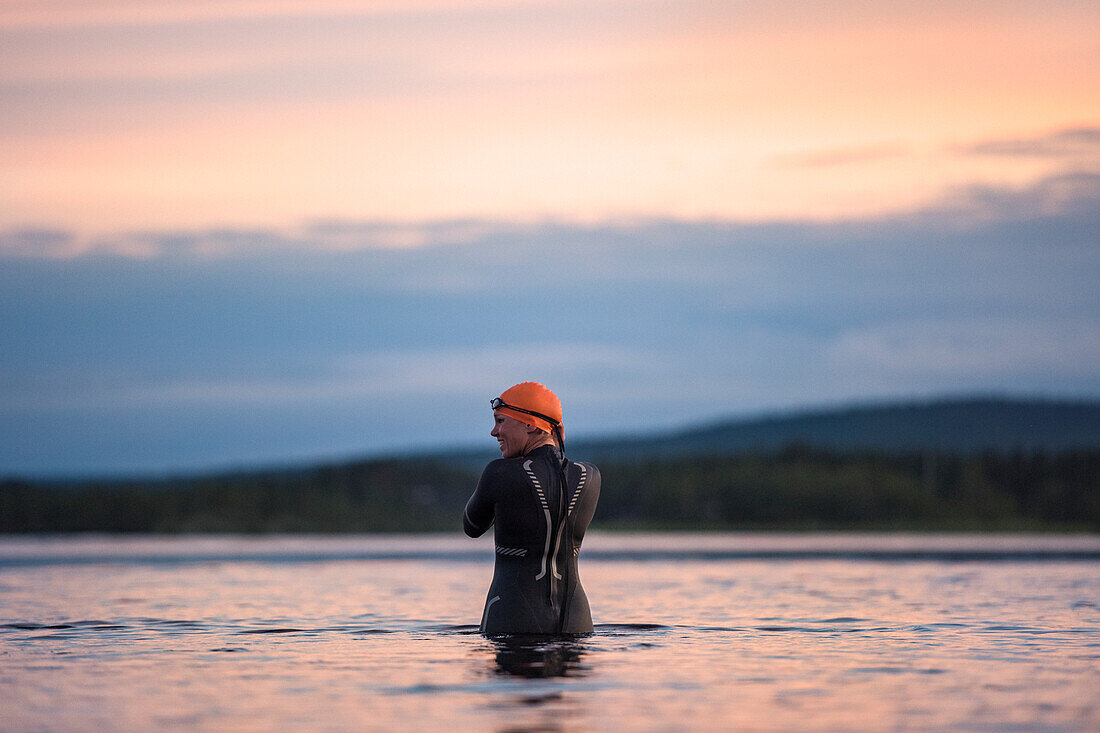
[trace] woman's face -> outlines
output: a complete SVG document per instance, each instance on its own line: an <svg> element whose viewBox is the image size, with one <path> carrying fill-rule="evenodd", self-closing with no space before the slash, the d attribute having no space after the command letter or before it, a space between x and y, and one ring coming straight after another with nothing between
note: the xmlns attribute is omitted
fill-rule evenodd
<svg viewBox="0 0 1100 733"><path fill-rule="evenodd" d="M511 458L523 455L528 441L528 434L527 425L500 413L494 413L494 424L491 435L497 439L503 458Z"/></svg>

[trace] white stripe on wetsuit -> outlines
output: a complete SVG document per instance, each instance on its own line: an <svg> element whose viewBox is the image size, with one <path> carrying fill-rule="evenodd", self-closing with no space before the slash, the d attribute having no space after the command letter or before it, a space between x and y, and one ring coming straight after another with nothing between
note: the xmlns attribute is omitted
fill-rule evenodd
<svg viewBox="0 0 1100 733"><path fill-rule="evenodd" d="M578 463L577 465L581 472L580 480L574 492L569 504L567 513L571 513L574 508L577 501L580 496L587 479L587 472L584 464Z"/></svg>
<svg viewBox="0 0 1100 733"><path fill-rule="evenodd" d="M565 516L563 517L556 540L551 562L551 567L554 577L559 580L563 578L557 571L556 560L560 546L560 540L565 531L565 528L568 516L572 511L580 495L586 479L586 470L583 464L577 464L581 471L581 477L576 489L574 491ZM563 494L568 486L562 485Z"/></svg>
<svg viewBox="0 0 1100 733"><path fill-rule="evenodd" d="M541 580L546 574L546 564L550 549L550 541L552 533L552 521L547 502L542 488L535 474L531 469L532 461L528 460L524 462L523 466L534 486L537 492L543 510L546 523L546 544L542 558L540 572L535 576L535 580Z"/></svg>
<svg viewBox="0 0 1100 733"><path fill-rule="evenodd" d="M485 607L483 613L483 617L481 623L481 629L484 630L486 625L487 620L489 611L493 604L500 600L501 597L498 595L489 600Z"/></svg>

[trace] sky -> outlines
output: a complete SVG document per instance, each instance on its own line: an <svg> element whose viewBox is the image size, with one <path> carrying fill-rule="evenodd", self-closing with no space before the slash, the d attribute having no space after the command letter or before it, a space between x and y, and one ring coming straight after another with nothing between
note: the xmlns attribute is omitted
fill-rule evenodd
<svg viewBox="0 0 1100 733"><path fill-rule="evenodd" d="M6 0L0 11L0 476L191 471L490 443L487 401L518 380L541 380L563 397L568 434L590 436L667 430L726 417L868 401L974 394L1098 398L1100 382L1100 5L1083 1L931 1L363 0Z"/></svg>

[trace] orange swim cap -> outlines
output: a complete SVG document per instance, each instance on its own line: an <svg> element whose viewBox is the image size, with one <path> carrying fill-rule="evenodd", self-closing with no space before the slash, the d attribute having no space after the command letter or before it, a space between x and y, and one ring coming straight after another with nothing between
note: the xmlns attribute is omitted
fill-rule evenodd
<svg viewBox="0 0 1100 733"><path fill-rule="evenodd" d="M499 400L503 405L494 408L495 411L513 418L525 424L533 426L552 434L555 426L549 421L538 416L525 413L519 410L527 410L555 420L561 429L563 416L560 399L550 390L539 382L523 382L512 387L501 394ZM509 409L512 407L520 409Z"/></svg>

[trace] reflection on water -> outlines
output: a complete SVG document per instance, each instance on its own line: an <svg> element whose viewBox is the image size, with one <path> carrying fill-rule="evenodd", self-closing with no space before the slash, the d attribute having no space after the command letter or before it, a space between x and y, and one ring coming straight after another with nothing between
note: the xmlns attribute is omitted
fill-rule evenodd
<svg viewBox="0 0 1100 733"><path fill-rule="evenodd" d="M634 730L1007 730L1091 731L1100 717L1100 577L1094 557L1097 542L1051 542L1052 557L1023 556L1019 547L993 559L974 560L986 552L979 536L959 539L969 554L911 559L923 550L914 539L894 555L866 553L856 560L807 555L813 537L801 536L790 556L773 537L769 559L750 556L744 538L705 540L721 552L586 558L580 567L596 621L595 633L578 638L482 637L476 630L492 569L491 547L479 560L446 559L446 544L418 538L412 556L391 557L392 548L359 539L365 557L322 557L332 547L295 537L293 557L284 542L270 553L236 552L243 540L174 540L164 549L148 538L140 539L156 556L144 561L131 542L81 540L102 558L66 560L75 546L36 539L44 551L36 559L19 543L17 562L4 562L7 540L0 539L0 692L4 731L157 729L318 731L455 729ZM668 536L638 546L673 546Z"/></svg>
<svg viewBox="0 0 1100 733"><path fill-rule="evenodd" d="M533 635L504 635L490 638L496 649L495 659L497 671L502 674L528 678L542 678L576 676L582 676L587 669L581 662L585 650L583 640L587 635L560 637Z"/></svg>

